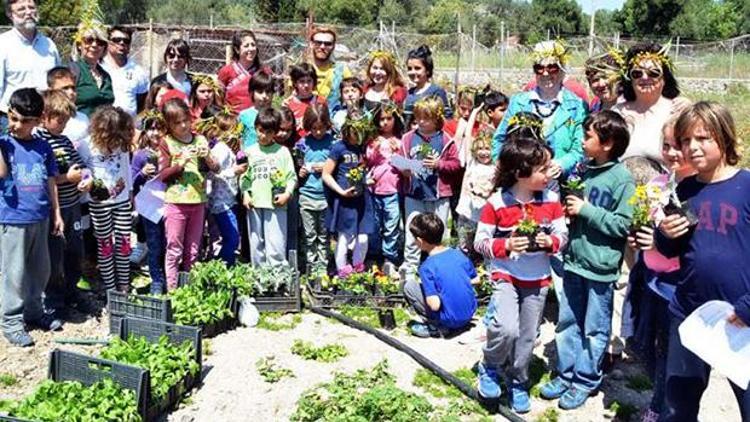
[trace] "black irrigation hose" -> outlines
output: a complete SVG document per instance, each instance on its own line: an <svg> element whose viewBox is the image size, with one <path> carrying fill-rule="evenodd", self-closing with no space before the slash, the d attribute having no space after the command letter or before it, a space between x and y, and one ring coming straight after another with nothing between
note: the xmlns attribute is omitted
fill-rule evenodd
<svg viewBox="0 0 750 422"><path fill-rule="evenodd" d="M367 332L392 347L408 355L425 368L429 370L444 381L454 386L468 397L478 402L484 406L486 402L480 397L477 390L468 385L458 378L433 362L412 348L391 336L380 331L368 325L359 322L336 312L313 306L310 311L326 317L335 319L344 324L356 329ZM525 420L516 414L506 406L499 404L497 407L499 414L503 416L508 420L514 422L525 422Z"/></svg>

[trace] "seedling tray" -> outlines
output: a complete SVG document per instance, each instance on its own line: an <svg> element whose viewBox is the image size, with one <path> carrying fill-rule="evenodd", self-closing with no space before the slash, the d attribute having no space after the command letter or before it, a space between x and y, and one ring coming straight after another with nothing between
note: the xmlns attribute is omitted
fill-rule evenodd
<svg viewBox="0 0 750 422"><path fill-rule="evenodd" d="M238 325L238 305L236 292L233 292L230 300L229 307L232 311L232 315L214 323L204 324L200 325L202 336L206 338L213 337L233 329Z"/></svg>
<svg viewBox="0 0 750 422"><path fill-rule="evenodd" d="M259 312L300 312L302 306L300 284L300 276L297 263L297 254L296 250L289 250L288 262L290 266L294 271L294 279L291 285L291 291L289 296L259 296L254 298L254 304Z"/></svg>
<svg viewBox="0 0 750 422"><path fill-rule="evenodd" d="M145 296L128 294L110 290L107 293L107 306L110 322L110 334L118 335L120 331L120 321L126 317L132 317L149 320L155 320L165 322L172 322L172 316L171 303L169 297L164 299Z"/></svg>
<svg viewBox="0 0 750 422"><path fill-rule="evenodd" d="M359 295L357 294L344 294L337 292L324 291L317 289L308 282L307 286L313 306L324 308L337 308L345 306L366 306L378 308L384 308L401 307L405 305L405 300L404 296L399 294L387 295L376 295L367 293Z"/></svg>

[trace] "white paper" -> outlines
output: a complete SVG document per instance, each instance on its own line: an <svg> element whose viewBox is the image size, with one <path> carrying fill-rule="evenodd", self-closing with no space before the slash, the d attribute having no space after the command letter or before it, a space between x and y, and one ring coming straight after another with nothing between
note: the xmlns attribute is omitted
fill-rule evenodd
<svg viewBox="0 0 750 422"><path fill-rule="evenodd" d="M681 341L684 346L733 382L741 388L746 389L750 380L750 328L746 327L740 328L726 321L727 317L733 313L734 309L731 304L721 301L710 301L701 306L688 316L678 329Z"/></svg>
<svg viewBox="0 0 750 422"><path fill-rule="evenodd" d="M421 173L424 169L422 161L418 160L408 159L402 156L398 155L392 155L390 158L390 164L400 170L408 170L415 174Z"/></svg>
<svg viewBox="0 0 750 422"><path fill-rule="evenodd" d="M135 208L139 215L158 225L164 214L164 202L166 185L156 178L154 178L144 184L140 191L135 198Z"/></svg>

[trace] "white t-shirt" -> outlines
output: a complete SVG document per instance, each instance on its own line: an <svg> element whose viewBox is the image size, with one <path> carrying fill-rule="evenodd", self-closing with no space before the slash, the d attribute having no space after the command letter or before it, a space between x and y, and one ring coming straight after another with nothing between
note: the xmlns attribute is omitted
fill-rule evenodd
<svg viewBox="0 0 750 422"><path fill-rule="evenodd" d="M38 32L32 42L25 38L16 28L10 30L0 34L0 84L0 111L7 113L9 100L14 91L21 88L36 88L40 90L47 89L47 72L61 63L59 52L54 42L49 38Z"/></svg>
<svg viewBox="0 0 750 422"><path fill-rule="evenodd" d="M114 196L106 200L97 202L103 204L110 204L117 203L129 200L132 189L132 181L129 163L129 153L124 151L118 150L112 153L103 153L93 146L83 143L89 148L80 148L79 154L87 166L91 171L94 179L101 179L106 187ZM93 198L89 194L89 201L94 202Z"/></svg>
<svg viewBox="0 0 750 422"><path fill-rule="evenodd" d="M76 115L69 119L62 133L70 139L76 149L79 150L82 142L87 140L89 137L89 125L90 121L88 116L80 112L76 112Z"/></svg>
<svg viewBox="0 0 750 422"><path fill-rule="evenodd" d="M137 96L142 95L147 93L149 89L149 80L148 76L143 68L135 63L132 59L128 59L125 65L120 68L108 55L102 62L103 67L111 77L115 100L113 105L121 108L132 116L137 115Z"/></svg>

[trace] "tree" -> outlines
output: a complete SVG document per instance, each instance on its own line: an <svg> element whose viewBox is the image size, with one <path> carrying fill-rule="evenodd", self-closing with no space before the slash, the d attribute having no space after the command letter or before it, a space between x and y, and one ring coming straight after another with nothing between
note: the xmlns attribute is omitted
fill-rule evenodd
<svg viewBox="0 0 750 422"><path fill-rule="evenodd" d="M605 10L597 10L595 16L595 32L597 35L608 36L621 31L622 29L616 18L617 11ZM589 18L588 15L585 20L586 22Z"/></svg>
<svg viewBox="0 0 750 422"><path fill-rule="evenodd" d="M639 37L651 35L670 35L670 25L675 18L679 15L687 0L627 0L616 17L622 29L627 35Z"/></svg>
<svg viewBox="0 0 750 422"><path fill-rule="evenodd" d="M586 33L586 24L584 24L582 10L576 1L572 0L533 0L532 5L531 12L534 19L534 32L546 35L546 31L549 30L553 36L558 36L579 34Z"/></svg>
<svg viewBox="0 0 750 422"><path fill-rule="evenodd" d="M379 0L298 0L297 9L306 13L312 10L316 21L360 26L370 26L374 24L379 4Z"/></svg>
<svg viewBox="0 0 750 422"><path fill-rule="evenodd" d="M404 27L410 23L410 18L405 4L397 0L384 0L382 5L379 9L378 16L378 20L390 25L391 21L400 27Z"/></svg>
<svg viewBox="0 0 750 422"><path fill-rule="evenodd" d="M471 10L463 0L437 0L433 6L429 10L429 11L419 23L419 29L424 32L429 33L452 33L456 31L459 17L461 18L464 29L471 20L470 16Z"/></svg>
<svg viewBox="0 0 750 422"><path fill-rule="evenodd" d="M708 40L725 39L736 35L740 22L741 16L730 3L716 2L712 0L688 0L686 6L676 18L670 23L670 31L672 35L694 40Z"/></svg>

